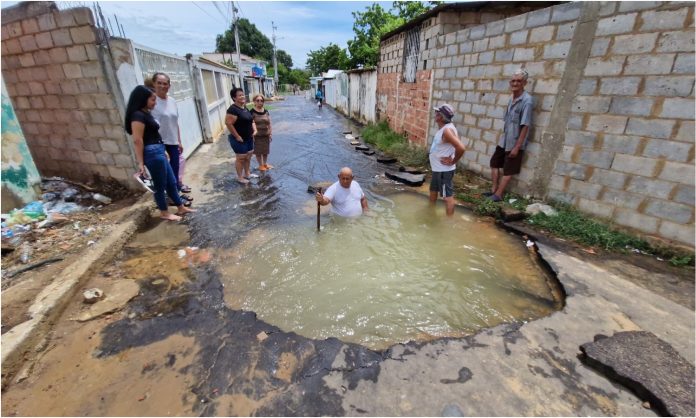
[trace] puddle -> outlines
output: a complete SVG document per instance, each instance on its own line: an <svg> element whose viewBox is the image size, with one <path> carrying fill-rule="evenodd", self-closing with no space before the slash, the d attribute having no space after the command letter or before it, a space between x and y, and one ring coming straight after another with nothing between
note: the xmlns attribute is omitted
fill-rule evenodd
<svg viewBox="0 0 696 418"><path fill-rule="evenodd" d="M325 215L320 234L308 224L303 228L295 226L255 229L233 248L219 251L216 258L224 286L225 301L231 308L253 311L264 321L311 338L322 339L332 337L364 345L373 349L383 349L395 343L471 334L481 329L505 322L527 321L547 315L555 309L554 299L543 271L536 264L522 240L459 209L453 218L442 217L442 207L430 207L422 196L409 193L399 193L372 204L371 215L355 219L343 219Z"/></svg>

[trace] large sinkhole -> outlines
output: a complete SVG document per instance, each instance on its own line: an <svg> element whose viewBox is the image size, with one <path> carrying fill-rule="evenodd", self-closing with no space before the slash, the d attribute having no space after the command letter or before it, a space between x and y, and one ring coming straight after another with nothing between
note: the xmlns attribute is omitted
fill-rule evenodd
<svg viewBox="0 0 696 418"><path fill-rule="evenodd" d="M467 335L502 323L527 321L547 315L560 307L560 297L549 274L537 263L534 254L521 237L509 233L488 221L459 208L451 218L444 217L444 206L428 206L423 196L410 193L398 193L371 199L371 215L353 219L322 215L322 227L319 233L312 222L277 224L267 228L261 225L246 232L232 247L219 249L217 264L224 286L225 301L230 308L254 311L259 318L284 330L319 339L334 337L376 349L383 349L395 343Z"/></svg>

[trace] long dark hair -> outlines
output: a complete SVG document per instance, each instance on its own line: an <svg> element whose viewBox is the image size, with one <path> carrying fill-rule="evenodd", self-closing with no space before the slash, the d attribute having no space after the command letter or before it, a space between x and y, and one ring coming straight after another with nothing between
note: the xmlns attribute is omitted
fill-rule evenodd
<svg viewBox="0 0 696 418"><path fill-rule="evenodd" d="M125 129L128 134L132 134L131 122L133 113L142 109L147 106L147 101L154 93L154 91L143 85L137 85L131 93L127 104L125 120Z"/></svg>

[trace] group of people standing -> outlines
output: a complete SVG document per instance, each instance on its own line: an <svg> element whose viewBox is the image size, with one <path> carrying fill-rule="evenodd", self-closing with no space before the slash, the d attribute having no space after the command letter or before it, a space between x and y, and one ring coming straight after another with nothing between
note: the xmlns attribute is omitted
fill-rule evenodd
<svg viewBox="0 0 696 418"><path fill-rule="evenodd" d="M178 180L179 156L183 150L178 123L178 112L175 99L168 97L170 78L165 74L157 72L148 82L149 86L139 85L131 92L126 109L125 130L133 137L138 169L136 176L140 178L145 175L145 166L152 179L154 198L163 220L179 221L182 215L196 211L189 208L192 198L182 192L190 192L190 188ZM177 207L176 213L170 213L168 208L170 203Z"/></svg>
<svg viewBox="0 0 696 418"><path fill-rule="evenodd" d="M253 107L250 111L246 106L246 96L241 88L234 88L229 92L233 102L226 112L225 124L229 131L228 141L235 155L235 169L238 183L247 184L250 178L259 177L251 172L251 161L252 153L256 156L259 171L263 172L273 168L268 162L268 157L272 140L271 115L265 107L265 97L259 93L253 97Z"/></svg>
<svg viewBox="0 0 696 418"><path fill-rule="evenodd" d="M183 149L178 121L178 113L175 100L167 95L171 81L166 74L156 73L151 80L151 87L137 86L131 94L126 111L125 130L133 136L139 167L138 175L142 175L146 166L151 175L154 185L154 197L163 219L176 221L190 211L190 198L180 192L189 192L190 188L177 180L179 167L179 156ZM272 137L271 116L264 106L266 98L258 93L253 98L253 109L247 109L245 92L240 88L233 88L230 92L233 103L227 110L225 123L229 131L228 141L235 155L235 169L238 183L248 184L250 178L259 177L250 170L252 154L256 156L259 171L264 172L274 167L267 163ZM484 193L493 201L501 201L506 187L513 176L519 173L532 122L533 98L524 90L529 76L525 69L514 72L510 82L512 96L505 111L503 132L490 163L493 184L491 193ZM454 214L453 179L457 164L466 150L452 121L455 114L454 108L448 103L435 107L435 121L438 127L431 144L429 156L432 173L429 199L433 204L440 195L445 200L447 216ZM343 216L358 216L368 209L367 200L358 183L353 181L353 173L347 166L339 171L338 180L325 193L317 192L315 198L320 205L332 204L333 211ZM178 210L175 214L169 213L165 193ZM323 100L321 90L317 89L316 99L320 104Z"/></svg>

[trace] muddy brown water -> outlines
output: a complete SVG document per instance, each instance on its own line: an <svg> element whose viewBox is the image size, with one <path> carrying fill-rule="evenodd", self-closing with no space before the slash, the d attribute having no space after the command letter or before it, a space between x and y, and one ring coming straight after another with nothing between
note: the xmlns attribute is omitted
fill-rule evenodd
<svg viewBox="0 0 696 418"><path fill-rule="evenodd" d="M431 208L423 196L413 194L379 176L386 168L351 148L340 132L356 128L329 109L314 109L294 98L274 106L274 139L270 161L277 167L245 187L235 183L229 149L222 140L204 154L202 186L196 195L197 213L178 226L154 220L128 244L120 256L87 284L107 289L117 280L136 280L141 292L120 311L83 324L74 321L85 308L77 298L69 307L48 342L3 395L3 415L344 415L340 395L327 388L322 378L335 370L333 364L339 352L349 361L341 370L353 389L361 379L377 380L382 359L390 357L390 344L466 335L503 322L519 324L548 314L561 305L546 271L538 265L522 240L460 209L452 219L445 218L442 204ZM332 181L341 166L352 166L370 201L372 215L354 220L336 219L325 211L321 214L322 232L316 232L316 207L306 185L320 181Z"/></svg>

